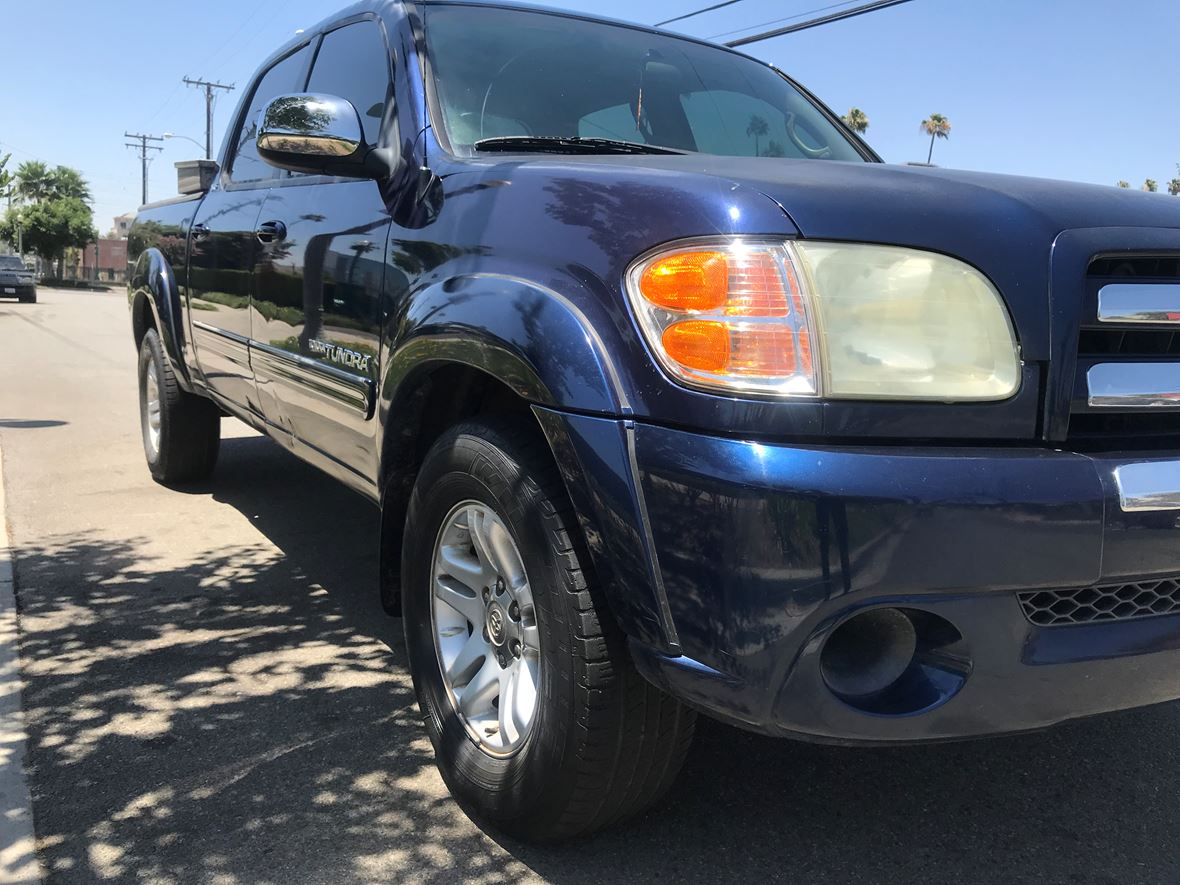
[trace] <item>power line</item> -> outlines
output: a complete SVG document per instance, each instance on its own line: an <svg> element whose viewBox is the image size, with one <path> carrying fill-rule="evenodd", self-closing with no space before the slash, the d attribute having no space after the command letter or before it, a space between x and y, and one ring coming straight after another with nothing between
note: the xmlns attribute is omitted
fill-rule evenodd
<svg viewBox="0 0 1180 885"><path fill-rule="evenodd" d="M676 22L712 11L736 4L742 0L726 0L726 1L687 13L679 16L655 23L653 27L661 27L668 24Z"/></svg>
<svg viewBox="0 0 1180 885"><path fill-rule="evenodd" d="M219 89L228 92L234 90L235 86L231 84L225 84L197 79L191 79L187 76L181 81L187 85L204 89L206 101L206 159L212 159L213 110L215 90Z"/></svg>
<svg viewBox="0 0 1180 885"><path fill-rule="evenodd" d="M151 159L149 151L162 151L163 147L148 145L148 141L164 141L163 137L143 134L133 134L125 131L125 137L139 143L128 142L124 146L136 149L142 166L142 204L148 204L148 167Z"/></svg>
<svg viewBox="0 0 1180 885"><path fill-rule="evenodd" d="M847 7L861 1L859 0L841 0L838 2L808 10L800 13L726 31L709 35L707 39L712 40L756 30L789 21L794 21L812 15L841 7Z"/></svg>
<svg viewBox="0 0 1180 885"><path fill-rule="evenodd" d="M910 0L877 0L856 7L772 30L729 41L724 45L730 47L737 47L834 22L910 2Z"/></svg>

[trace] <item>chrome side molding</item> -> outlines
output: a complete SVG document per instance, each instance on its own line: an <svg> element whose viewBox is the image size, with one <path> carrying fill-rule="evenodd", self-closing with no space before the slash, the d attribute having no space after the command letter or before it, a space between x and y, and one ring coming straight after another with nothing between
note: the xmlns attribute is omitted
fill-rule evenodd
<svg viewBox="0 0 1180 885"><path fill-rule="evenodd" d="M1180 408L1180 363L1100 363L1091 366L1087 373L1088 405L1097 408Z"/></svg>
<svg viewBox="0 0 1180 885"><path fill-rule="evenodd" d="M1109 284L1100 289L1098 295L1098 321L1102 323L1137 324L1180 324L1180 284Z"/></svg>
<svg viewBox="0 0 1180 885"><path fill-rule="evenodd" d="M1121 509L1126 512L1161 511L1180 510L1180 461L1170 460L1124 464L1115 468L1114 475L1118 489Z"/></svg>

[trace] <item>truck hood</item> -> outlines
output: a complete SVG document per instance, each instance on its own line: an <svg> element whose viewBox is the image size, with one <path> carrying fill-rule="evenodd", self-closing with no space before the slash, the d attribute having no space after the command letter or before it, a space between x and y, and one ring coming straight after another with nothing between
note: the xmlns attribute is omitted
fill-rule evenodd
<svg viewBox="0 0 1180 885"><path fill-rule="evenodd" d="M994 282L1006 301L1024 341L1026 357L1047 358L1050 267L1055 243L1063 231L1083 228L1180 229L1180 198L1103 186L1013 176L918 167L816 161L710 158L697 169L759 191L777 203L804 238L892 244L936 251L955 256L977 267ZM1053 298L1077 304L1065 310L1081 309L1081 278L1076 289L1055 294Z"/></svg>
<svg viewBox="0 0 1180 885"><path fill-rule="evenodd" d="M852 239L939 248L952 253L969 239L996 237L1010 245L1014 234L1024 231L1050 243L1062 230L1091 227L1153 227L1180 228L1180 198L1116 188L1025 177L920 167L813 161L709 158L699 170L757 189L778 202L806 238Z"/></svg>

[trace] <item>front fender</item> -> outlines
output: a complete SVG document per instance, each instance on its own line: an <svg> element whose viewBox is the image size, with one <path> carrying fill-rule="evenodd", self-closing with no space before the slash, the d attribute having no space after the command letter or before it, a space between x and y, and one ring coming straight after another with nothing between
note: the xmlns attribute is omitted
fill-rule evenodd
<svg viewBox="0 0 1180 885"><path fill-rule="evenodd" d="M569 289L577 299L586 294L586 311L566 295L521 278L503 274L471 273L425 287L410 298L382 379L381 426L389 436L383 442L383 586L393 587L397 581L394 565L400 561L401 526L412 476L403 459L413 443L404 437L414 434L415 394L423 388L419 380L445 364L462 364L481 371L503 383L529 404L552 450L613 613L624 632L656 648L676 649L659 567L652 554L642 495L627 445L631 407L610 352L593 320L586 312L598 312L585 285L571 278ZM391 593L386 607L397 604Z"/></svg>
<svg viewBox="0 0 1180 885"><path fill-rule="evenodd" d="M473 273L450 278L422 289L411 299L401 324L401 335L389 359L383 381L383 402L396 402L401 386L424 364L435 362L461 363L484 371L508 385L526 401L549 407L612 415L628 414L630 407L607 348L592 322L572 300L558 292L521 278L503 274Z"/></svg>
<svg viewBox="0 0 1180 885"><path fill-rule="evenodd" d="M137 344L145 330L138 327L145 309L150 311L153 325L160 336L166 353L183 387L189 388L189 374L183 356L186 345L179 292L171 265L159 249L150 247L140 254L131 275L129 285L129 298Z"/></svg>

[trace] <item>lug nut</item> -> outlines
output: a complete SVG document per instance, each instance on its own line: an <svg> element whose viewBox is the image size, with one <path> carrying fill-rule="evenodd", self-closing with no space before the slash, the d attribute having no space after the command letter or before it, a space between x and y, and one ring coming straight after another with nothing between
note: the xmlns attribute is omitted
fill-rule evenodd
<svg viewBox="0 0 1180 885"><path fill-rule="evenodd" d="M519 620L520 616L520 609L518 603L513 602L510 607L509 612L510 616L515 620Z"/></svg>
<svg viewBox="0 0 1180 885"><path fill-rule="evenodd" d="M512 644L512 652L515 658L519 658L521 656L522 648L520 641L514 641Z"/></svg>
<svg viewBox="0 0 1180 885"><path fill-rule="evenodd" d="M491 592L489 588L485 587L482 591L482 597L485 604L489 602L491 596Z"/></svg>
<svg viewBox="0 0 1180 885"><path fill-rule="evenodd" d="M497 594L501 594L505 591L506 587L505 583L502 577L498 577L496 583L496 590Z"/></svg>

